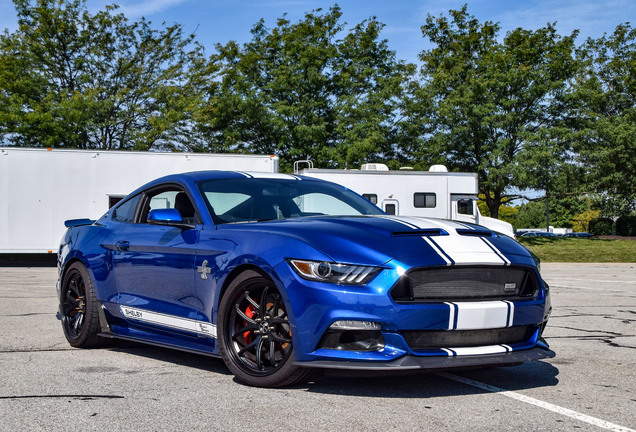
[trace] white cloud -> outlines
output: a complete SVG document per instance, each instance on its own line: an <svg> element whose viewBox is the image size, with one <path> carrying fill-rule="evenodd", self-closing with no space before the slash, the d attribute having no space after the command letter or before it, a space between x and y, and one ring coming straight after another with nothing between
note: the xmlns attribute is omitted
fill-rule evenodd
<svg viewBox="0 0 636 432"><path fill-rule="evenodd" d="M556 27L558 32L563 35L569 34L576 29L580 30L579 42L588 37L599 38L605 33L611 33L617 25L631 20L636 22L636 2L632 0L527 0L523 1L513 0L449 0L445 1L433 0L423 0L418 3L418 14L422 24L428 15L437 16L442 15L447 16L450 9L459 10L464 4L468 3L468 13L474 15L481 22L490 21L499 23L502 29L501 37L507 32L519 27L531 30L543 27L550 23L557 23Z"/></svg>
<svg viewBox="0 0 636 432"><path fill-rule="evenodd" d="M606 0L601 2L592 0L539 0L539 1L523 4L523 7L496 14L495 19L501 22L503 30L511 30L518 27L529 29L536 29L544 26L548 23L557 22L556 28L560 34L568 34L578 28L581 32L580 38L595 37L600 37L605 33L612 33L617 25L629 21L629 17L636 18L636 5L633 0Z"/></svg>
<svg viewBox="0 0 636 432"><path fill-rule="evenodd" d="M115 0L107 1L102 0L98 1L89 1L88 5L91 10L103 10L105 5L115 3L120 7L116 12L123 13L128 19L136 19L143 16L146 17L156 13L161 12L189 1L190 0Z"/></svg>

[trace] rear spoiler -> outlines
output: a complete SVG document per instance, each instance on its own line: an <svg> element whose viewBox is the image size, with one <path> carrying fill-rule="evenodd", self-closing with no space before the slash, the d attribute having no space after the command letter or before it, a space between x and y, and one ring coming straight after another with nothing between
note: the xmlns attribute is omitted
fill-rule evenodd
<svg viewBox="0 0 636 432"><path fill-rule="evenodd" d="M66 220L64 223L65 227L67 228L85 225L91 225L96 221L94 220L89 219L85 218L81 218L83 219L76 219Z"/></svg>

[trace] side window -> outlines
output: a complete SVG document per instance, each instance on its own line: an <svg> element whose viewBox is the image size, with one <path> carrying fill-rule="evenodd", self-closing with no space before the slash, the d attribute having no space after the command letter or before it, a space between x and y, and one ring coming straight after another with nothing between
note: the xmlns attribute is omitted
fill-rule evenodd
<svg viewBox="0 0 636 432"><path fill-rule="evenodd" d="M141 195L137 195L129 199L119 206L113 210L113 214L112 219L119 222L134 223L135 211L140 199Z"/></svg>
<svg viewBox="0 0 636 432"><path fill-rule="evenodd" d="M362 196L372 203L375 204L377 204L377 195L375 194L363 194Z"/></svg>
<svg viewBox="0 0 636 432"><path fill-rule="evenodd" d="M414 193L414 207L419 208L436 208L436 193Z"/></svg>
<svg viewBox="0 0 636 432"><path fill-rule="evenodd" d="M185 223L197 223L198 218L196 216L195 208L187 194L181 189L177 187L166 187L159 190L149 192L147 196L148 200L144 206L144 210L142 213L142 221L146 221L148 214L151 210L162 209L178 209Z"/></svg>
<svg viewBox="0 0 636 432"><path fill-rule="evenodd" d="M457 201L457 212L458 214L469 215L474 215L473 206L473 200L467 199L462 199Z"/></svg>
<svg viewBox="0 0 636 432"><path fill-rule="evenodd" d="M384 209L386 213L392 215L396 215L396 205L394 204L386 204Z"/></svg>

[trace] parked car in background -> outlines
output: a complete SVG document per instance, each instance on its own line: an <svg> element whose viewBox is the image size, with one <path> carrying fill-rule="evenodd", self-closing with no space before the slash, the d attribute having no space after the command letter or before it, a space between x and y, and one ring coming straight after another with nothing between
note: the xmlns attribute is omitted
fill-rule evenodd
<svg viewBox="0 0 636 432"><path fill-rule="evenodd" d="M593 234L592 234L585 232L574 232L570 233L567 233L562 236L562 237L567 238L580 238L593 237Z"/></svg>
<svg viewBox="0 0 636 432"><path fill-rule="evenodd" d="M532 232L528 232L521 234L521 237L559 237L557 234L549 232L545 232L533 231Z"/></svg>

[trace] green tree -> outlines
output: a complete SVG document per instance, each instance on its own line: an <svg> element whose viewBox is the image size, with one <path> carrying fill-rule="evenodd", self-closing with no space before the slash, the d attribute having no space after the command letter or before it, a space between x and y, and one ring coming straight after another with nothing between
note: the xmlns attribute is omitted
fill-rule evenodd
<svg viewBox="0 0 636 432"><path fill-rule="evenodd" d="M416 92L417 102L431 107L424 112L429 116L430 132L420 137L419 150L408 149L414 158L425 158L464 171L472 171L478 174L480 193L484 194L491 215L498 218L500 206L509 195L508 191L513 185L522 188L537 186L540 179L550 176L567 157L567 149L559 146L558 134L549 129L557 125L559 111L556 107L566 86L566 81L575 74L576 64L573 55L576 32L566 37L559 36L552 24L532 32L520 28L507 33L502 43L498 41L499 26L489 21L481 23L468 13L465 5L461 10L450 11L451 19L428 16L421 32L436 46L421 53L423 82L421 88ZM531 172L537 163L547 160L551 163L539 173Z"/></svg>
<svg viewBox="0 0 636 432"><path fill-rule="evenodd" d="M541 228L545 227L546 221L546 208L545 203L538 201L531 201L518 206L518 211L515 217L514 225L516 229L533 228Z"/></svg>
<svg viewBox="0 0 636 432"><path fill-rule="evenodd" d="M502 203L501 207L499 209L499 213L498 218L513 225L513 228L517 229L516 225L516 216L519 210L518 206L513 206L508 202L508 198L505 198ZM485 197L482 193L479 197L478 205L480 212L483 216L489 217L491 216L489 208L486 204Z"/></svg>
<svg viewBox="0 0 636 432"><path fill-rule="evenodd" d="M395 60L395 55L380 36L383 25L371 18L346 31L340 20L342 11L336 6L323 13L319 10L309 13L297 23L291 23L283 16L272 30L262 20L253 27L251 41L241 46L234 42L217 46L218 53L209 62L221 66L220 86L213 82L207 110L201 114L198 125L202 135L208 137L207 148L213 151L230 151L277 154L281 156L281 170L289 170L294 160L312 159L319 167L351 167L375 158L390 159L395 156L394 138L404 77L413 72L413 67Z"/></svg>
<svg viewBox="0 0 636 432"><path fill-rule="evenodd" d="M574 125L575 134L573 140L580 158L580 164L588 169L587 181L591 190L597 192L597 200L607 215L616 215L627 214L636 207L636 31L628 23L616 27L614 33L596 40L590 39L579 49L578 56L585 66L577 76L574 97L578 103Z"/></svg>
<svg viewBox="0 0 636 432"><path fill-rule="evenodd" d="M549 200L550 222L550 226L561 228L572 228L575 217L583 212L588 208L589 204L587 199L583 199L576 195L554 198ZM513 225L517 228L546 228L546 204L545 199L540 198L521 205L518 208Z"/></svg>
<svg viewBox="0 0 636 432"><path fill-rule="evenodd" d="M152 148L168 149L187 143L187 131L191 126L190 114L198 102L200 79L186 74L191 64L201 58L200 48L186 49L193 41L193 35L185 36L179 24L156 31L147 20L131 23L121 14L115 14L116 6L110 6L92 16L86 8L86 0L14 0L20 29L12 33L5 31L0 38L0 134L16 145L54 147L146 150Z"/></svg>

